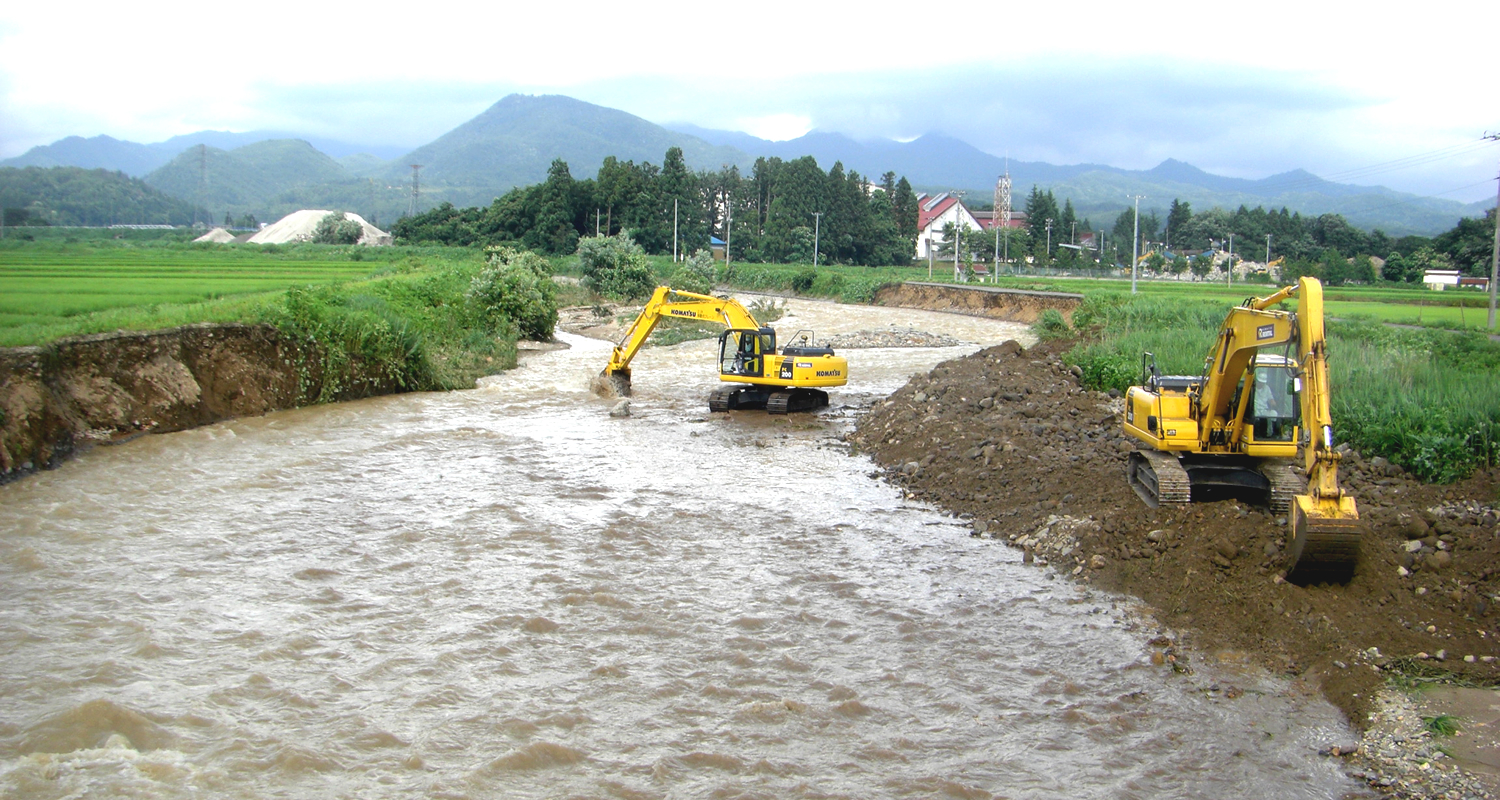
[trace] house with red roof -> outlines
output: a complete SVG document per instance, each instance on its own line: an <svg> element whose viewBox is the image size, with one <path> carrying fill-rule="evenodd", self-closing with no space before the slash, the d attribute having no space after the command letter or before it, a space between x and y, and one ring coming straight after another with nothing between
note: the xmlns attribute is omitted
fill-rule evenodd
<svg viewBox="0 0 1500 800"><path fill-rule="evenodd" d="M916 243L916 257L922 260L936 254L945 238L943 234L944 228L949 225L961 225L964 229L993 230L1000 222L995 211L972 211L957 197L949 192L930 197L924 193L918 196L918 233ZM1024 228L1026 223L1025 211L1012 210L1008 226L1012 229Z"/></svg>

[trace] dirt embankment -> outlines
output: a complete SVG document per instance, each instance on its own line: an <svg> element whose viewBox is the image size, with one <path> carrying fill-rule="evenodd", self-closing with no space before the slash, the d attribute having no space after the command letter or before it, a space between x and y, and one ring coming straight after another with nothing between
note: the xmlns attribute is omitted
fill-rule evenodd
<svg viewBox="0 0 1500 800"><path fill-rule="evenodd" d="M1280 579L1287 567L1285 519L1258 506L1232 500L1153 510L1140 501L1125 481L1126 454L1135 443L1121 432L1118 398L1084 389L1061 359L1065 347L1045 344L1026 350L1011 342L944 364L915 379L862 417L850 441L876 459L911 495L973 518L974 535L1002 539L1078 579L1141 597L1156 609L1163 624L1189 633L1197 651L1255 659L1270 670L1314 682L1357 725L1363 725L1377 691L1393 670L1448 672L1490 685L1500 681L1500 617L1493 608L1500 590L1500 469L1451 486L1425 486L1384 461L1346 453L1340 482L1356 496L1370 529L1354 579L1346 586L1298 587ZM1167 646L1163 659L1183 656Z"/></svg>
<svg viewBox="0 0 1500 800"><path fill-rule="evenodd" d="M143 433L177 431L236 417L252 416L299 405L320 394L320 354L299 348L270 326L202 324L149 333L118 333L69 338L40 347L0 349L0 483L40 469L54 468L77 450L118 441ZM399 390L376 379L353 382L337 399L355 399Z"/></svg>
<svg viewBox="0 0 1500 800"><path fill-rule="evenodd" d="M1083 295L1057 292L1038 292L982 286L959 286L948 284L912 282L883 288L876 293L874 304L886 306L944 311L979 316L985 316L1026 323L1034 323L1046 309L1056 309L1070 322L1073 310L1083 301Z"/></svg>

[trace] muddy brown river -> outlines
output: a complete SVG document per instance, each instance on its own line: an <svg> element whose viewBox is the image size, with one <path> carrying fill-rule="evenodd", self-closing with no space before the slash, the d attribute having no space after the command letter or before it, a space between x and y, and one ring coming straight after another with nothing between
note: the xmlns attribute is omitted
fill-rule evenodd
<svg viewBox="0 0 1500 800"><path fill-rule="evenodd" d="M1026 333L1016 325L965 317L795 302L780 332L812 327L820 336L886 326L895 312L904 325L969 342L958 348L847 350L854 381L819 415L708 414L704 397L715 384L711 342L649 349L636 360L633 416L616 420L586 386L605 361L609 343L562 334L570 349L537 355L472 391L399 396L274 414L106 447L0 490L0 793L7 797L297 798L810 797L1331 798L1361 791L1319 748L1353 738L1334 709L1312 693L1265 675L1196 656L1192 675L1151 664L1153 627L1127 600L1077 585L928 507L906 501L836 439L858 411L940 361Z"/></svg>

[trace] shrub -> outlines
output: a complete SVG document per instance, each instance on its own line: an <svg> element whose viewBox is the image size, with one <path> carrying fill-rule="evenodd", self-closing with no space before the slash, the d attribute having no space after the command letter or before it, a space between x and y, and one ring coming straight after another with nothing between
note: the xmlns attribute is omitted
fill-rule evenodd
<svg viewBox="0 0 1500 800"><path fill-rule="evenodd" d="M363 234L363 228L358 222L348 219L343 212L331 212L319 220L311 239L312 243L325 244L352 245L358 243Z"/></svg>
<svg viewBox="0 0 1500 800"><path fill-rule="evenodd" d="M487 249L486 266L472 279L467 294L468 301L477 307L488 331L493 332L501 330L507 322L515 323L519 336L529 339L546 341L552 338L557 319L556 285L551 279L550 264L536 253L500 247Z"/></svg>
<svg viewBox="0 0 1500 800"><path fill-rule="evenodd" d="M712 257L709 253L699 250L680 265L670 278L668 283L675 289L704 294L710 294L713 288L714 264Z"/></svg>
<svg viewBox="0 0 1500 800"><path fill-rule="evenodd" d="M599 295L620 300L632 300L650 295L656 283L643 249L625 234L609 237L588 237L579 240L577 251L577 264L585 286Z"/></svg>

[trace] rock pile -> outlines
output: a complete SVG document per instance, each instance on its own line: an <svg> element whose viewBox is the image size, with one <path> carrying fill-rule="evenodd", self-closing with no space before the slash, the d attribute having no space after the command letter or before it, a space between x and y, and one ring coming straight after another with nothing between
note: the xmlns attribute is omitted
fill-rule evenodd
<svg viewBox="0 0 1500 800"><path fill-rule="evenodd" d="M926 347L949 347L961 344L958 340L946 335L940 335L912 329L886 329L882 330L863 330L850 334L842 334L829 337L823 344L836 350L886 347L901 348Z"/></svg>

